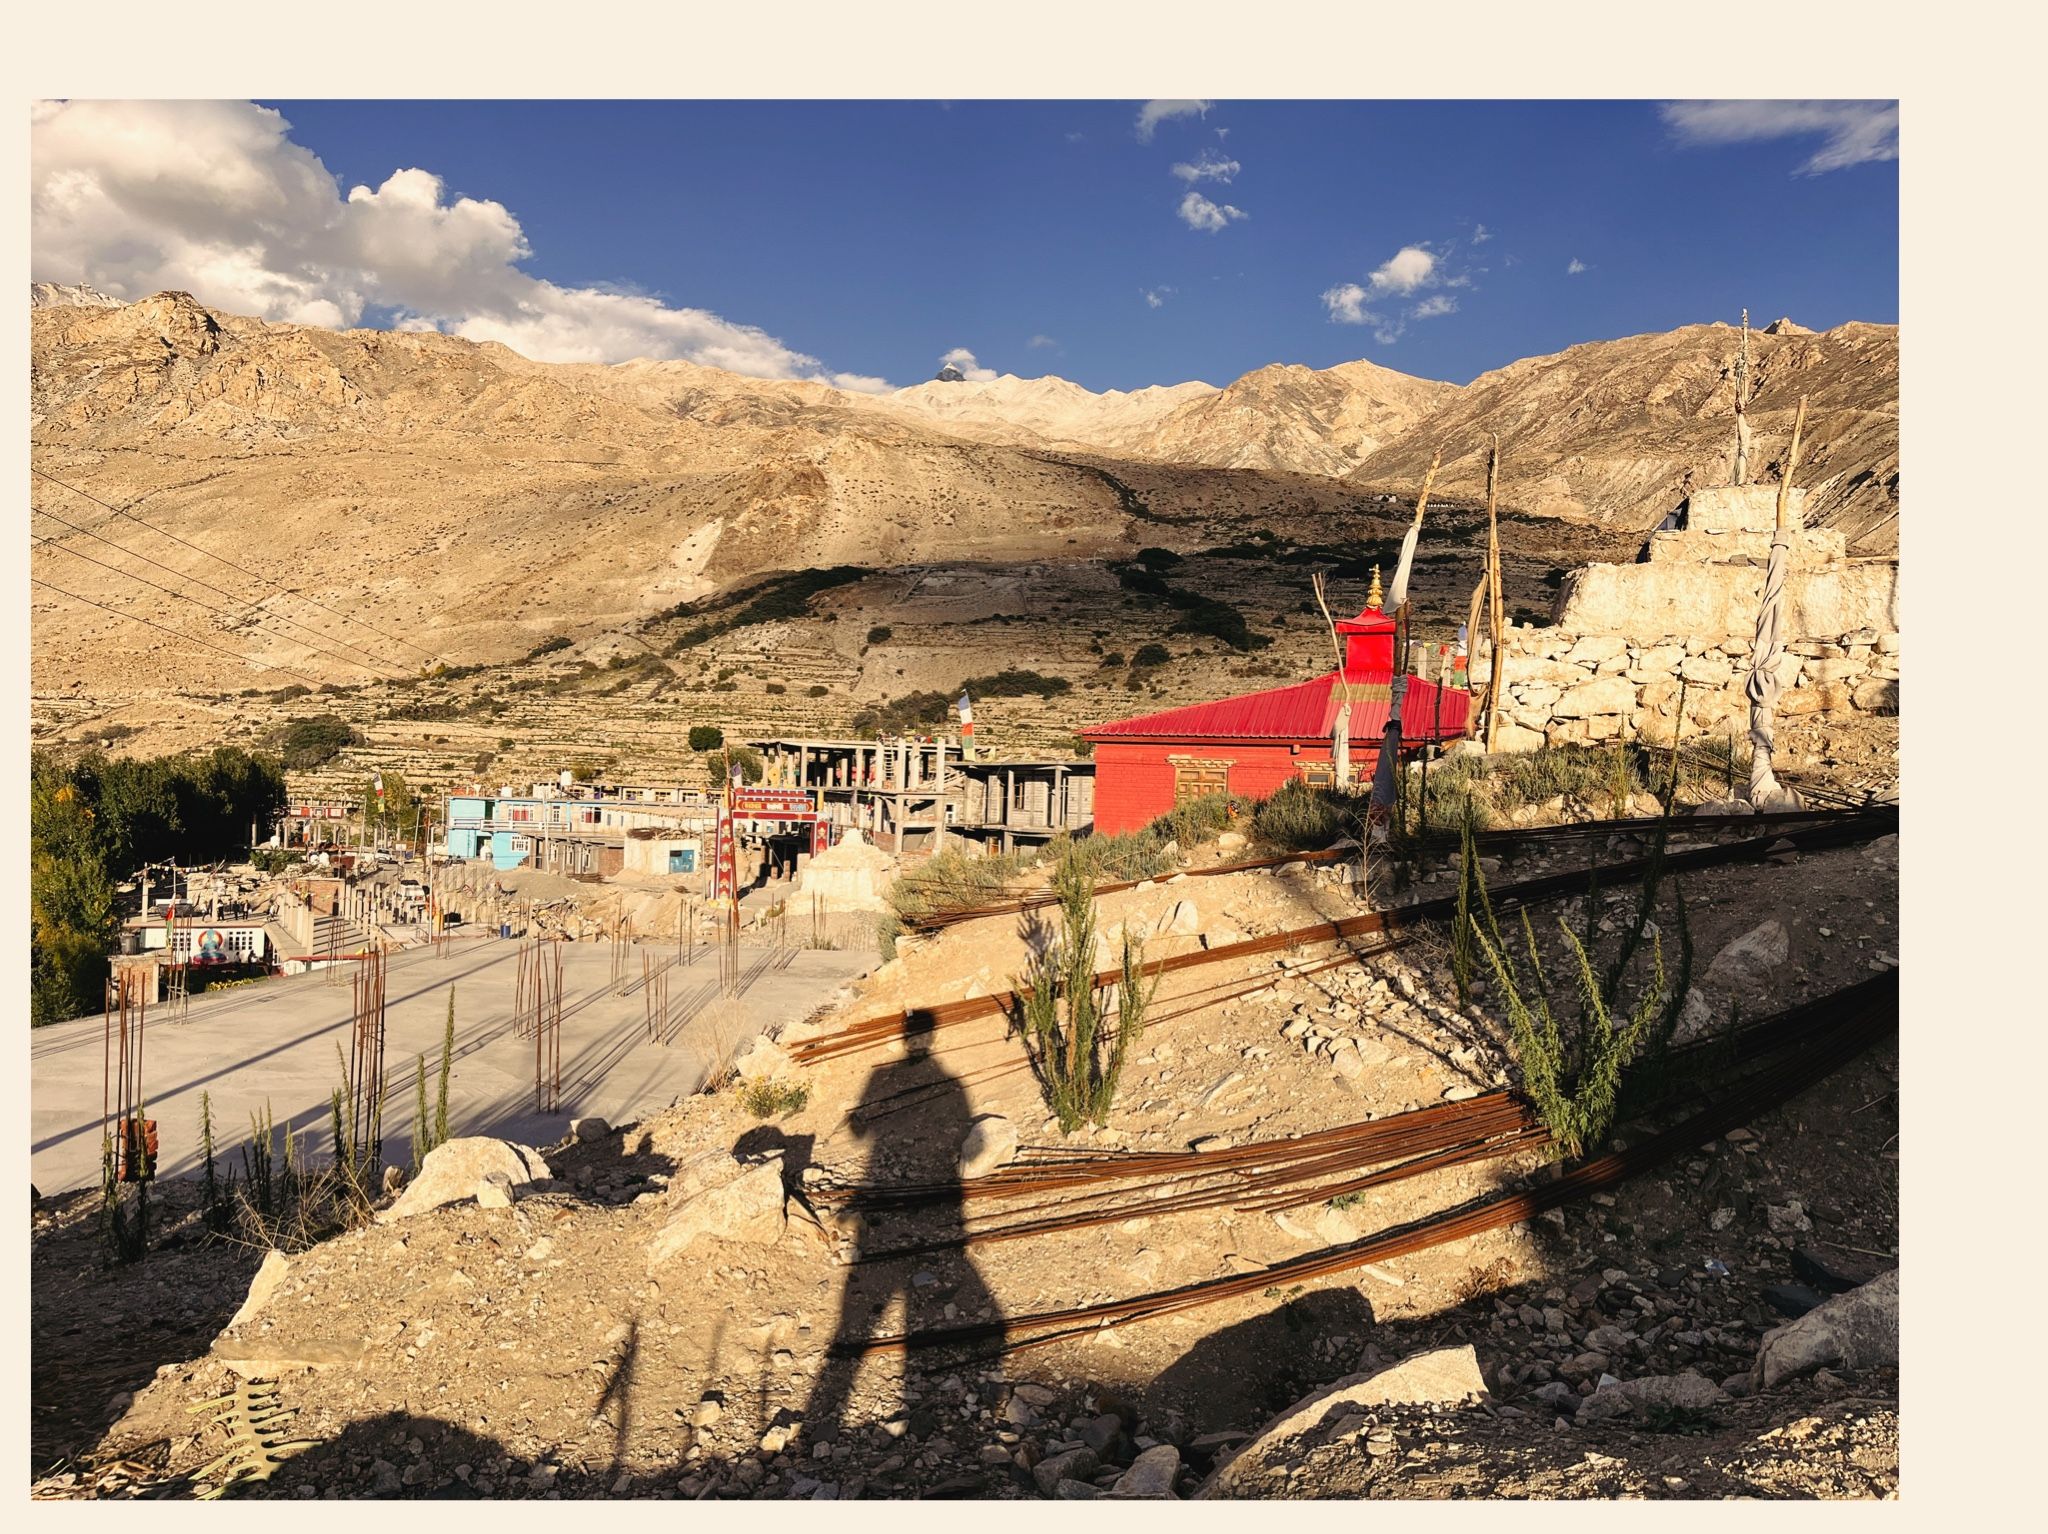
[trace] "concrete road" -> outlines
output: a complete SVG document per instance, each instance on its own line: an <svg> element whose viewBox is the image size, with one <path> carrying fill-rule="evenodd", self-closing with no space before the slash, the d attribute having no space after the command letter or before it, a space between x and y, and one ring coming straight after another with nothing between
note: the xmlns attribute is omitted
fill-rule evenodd
<svg viewBox="0 0 2048 1534"><path fill-rule="evenodd" d="M451 986L455 989L456 1043L449 1095L454 1134L491 1134L538 1146L561 1138L571 1116L596 1113L615 1123L631 1121L700 1089L719 1047L729 1056L767 1025L805 1017L841 984L876 962L869 952L741 947L741 995L720 1005L717 954L700 946L691 965L678 963L672 946L649 943L647 955L671 966L667 979L670 1043L650 1042L639 947L628 950L626 984L614 988L610 944L563 943L560 1113L536 1112L534 1042L514 1036L513 1015L518 943L494 938L451 940L444 958L425 948L392 953L387 972L383 1160L401 1165L409 1159L417 1056L426 1055L431 1097ZM310 1131L306 1144L319 1157L329 1153L329 1094L342 1082L351 1029L352 992L347 971L322 971L194 997L182 1024L163 1008L150 1008L142 1058L146 1113L159 1122L161 1176L197 1170L201 1092L210 1092L218 1157L247 1140L251 1115L269 1104L277 1125ZM36 1030L31 1035L31 1179L44 1194L97 1184L99 1177L104 1064L103 1020L93 1017Z"/></svg>

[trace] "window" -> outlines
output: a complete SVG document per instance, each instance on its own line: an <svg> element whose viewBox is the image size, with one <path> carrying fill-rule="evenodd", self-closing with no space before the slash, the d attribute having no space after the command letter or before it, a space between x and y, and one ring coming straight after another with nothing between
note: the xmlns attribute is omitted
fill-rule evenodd
<svg viewBox="0 0 2048 1534"><path fill-rule="evenodd" d="M669 850L667 871L672 874L690 874L696 871L697 848L677 848Z"/></svg>
<svg viewBox="0 0 2048 1534"><path fill-rule="evenodd" d="M1333 787L1335 783L1334 763L1326 762L1307 762L1300 765L1300 776L1302 781L1312 787Z"/></svg>

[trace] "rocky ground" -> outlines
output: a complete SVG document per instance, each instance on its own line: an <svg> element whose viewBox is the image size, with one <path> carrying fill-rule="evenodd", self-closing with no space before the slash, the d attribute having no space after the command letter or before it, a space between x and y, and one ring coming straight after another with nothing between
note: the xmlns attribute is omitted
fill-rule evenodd
<svg viewBox="0 0 2048 1534"><path fill-rule="evenodd" d="M1178 1150L1300 1133L1468 1094L1505 1078L1504 1028L1486 1004L1458 1007L1440 953L1421 940L1357 965L1305 974L1315 950L1186 971L1163 987L1108 1128L1062 1140L999 1021L945 1030L932 1059L897 1048L798 1068L763 1050L749 1072L805 1091L759 1118L738 1085L644 1123L554 1145L500 1207L479 1207L474 1167L447 1206L354 1231L270 1266L255 1310L214 1341L245 1296L258 1253L198 1244L189 1220L139 1265L101 1270L87 1197L35 1213L33 1477L45 1497L169 1490L222 1453L226 1433L190 1409L235 1390L242 1373L275 1380L302 1451L245 1496L1077 1497L1195 1492L1223 1456L1308 1391L1428 1349L1469 1344L1487 1390L1482 1403L1346 1411L1260 1457L1254 1496L1884 1496L1897 1489L1897 1385L1885 1367L1842 1363L1758 1388L1758 1348L1767 1333L1832 1290L1898 1264L1897 1053L1888 1043L1781 1108L1583 1206L1378 1265L992 1358L960 1352L830 1359L833 1340L1090 1303L1258 1269L1391 1227L1541 1172L1535 1155L1415 1176L1336 1207L1162 1214L903 1259L847 1261L961 1230L962 1207L839 1218L821 1192L834 1182L949 1179L971 1122L996 1113L1013 1125L1023 1154ZM1896 963L1896 841L1690 874L1683 884L1701 959L1694 981L1709 1019L1785 1005ZM1161 930L1154 954L1355 911L1357 890L1335 867L1163 882L1102 900L1102 921ZM1015 917L950 928L859 983L840 1020L1005 988L1024 952ZM1617 1410L1616 1384L1690 1376L1676 1403ZM1497 880L1570 866L1555 853L1505 861ZM1448 889L1422 868L1407 889Z"/></svg>

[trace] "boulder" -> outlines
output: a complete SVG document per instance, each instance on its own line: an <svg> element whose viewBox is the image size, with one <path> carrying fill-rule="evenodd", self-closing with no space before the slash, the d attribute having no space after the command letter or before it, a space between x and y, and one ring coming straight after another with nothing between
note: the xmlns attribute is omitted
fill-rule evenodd
<svg viewBox="0 0 2048 1534"><path fill-rule="evenodd" d="M1198 909L1191 900L1181 899L1169 910L1157 929L1160 934L1191 935L1199 931L1200 921Z"/></svg>
<svg viewBox="0 0 2048 1534"><path fill-rule="evenodd" d="M611 1132L611 1126L603 1116L589 1115L572 1119L570 1125L570 1137L580 1143L588 1143L606 1138Z"/></svg>
<svg viewBox="0 0 2048 1534"><path fill-rule="evenodd" d="M516 1190L552 1175L538 1151L503 1140L489 1137L462 1137L446 1142L428 1154L417 1175L393 1203L374 1217L380 1223L388 1223L475 1198L480 1181L492 1173L502 1173L510 1187Z"/></svg>
<svg viewBox="0 0 2048 1534"><path fill-rule="evenodd" d="M654 1267L679 1255L702 1238L768 1245L780 1240L785 1224L783 1166L779 1152L754 1162L740 1162L720 1151L690 1163L670 1184L670 1215L649 1244L649 1264Z"/></svg>
<svg viewBox="0 0 2048 1534"><path fill-rule="evenodd" d="M499 1209L512 1207L515 1195L513 1184L504 1172L490 1172L479 1180L474 1194L479 1208Z"/></svg>
<svg viewBox="0 0 2048 1534"><path fill-rule="evenodd" d="M1033 1476L1042 1493L1050 1497L1063 1480L1087 1481L1100 1466L1099 1456L1093 1450L1085 1447L1079 1447L1042 1459L1032 1470Z"/></svg>
<svg viewBox="0 0 2048 1534"><path fill-rule="evenodd" d="M735 1061L735 1068L742 1081L767 1080L791 1071L792 1062L787 1052L774 1042L757 1035L749 1043Z"/></svg>
<svg viewBox="0 0 2048 1534"><path fill-rule="evenodd" d="M958 1174L962 1180L981 1177L1008 1163L1017 1153L1019 1140L1017 1128L1011 1120L1001 1115L989 1114L976 1119L969 1127L963 1139L958 1158Z"/></svg>
<svg viewBox="0 0 2048 1534"><path fill-rule="evenodd" d="M241 1306L227 1324L226 1330L233 1330L253 1318L260 1312L282 1283L289 1269L289 1259L283 1251L270 1250L253 1277L247 1296Z"/></svg>
<svg viewBox="0 0 2048 1534"><path fill-rule="evenodd" d="M1140 1453L1107 1494L1110 1498L1155 1500L1175 1498L1174 1485L1180 1469L1179 1450L1171 1444L1159 1444Z"/></svg>
<svg viewBox="0 0 2048 1534"><path fill-rule="evenodd" d="M1769 918L1730 942L1717 953L1707 969L1705 981L1708 986L1748 999L1761 1000L1773 994L1775 973L1789 958L1790 937L1786 926L1776 918Z"/></svg>
<svg viewBox="0 0 2048 1534"><path fill-rule="evenodd" d="M1281 1451L1288 1442L1331 1418L1390 1405L1461 1405L1469 1400L1484 1401L1488 1393L1473 1347L1466 1345L1416 1354L1386 1368L1348 1376L1320 1389L1274 1418L1213 1473L1196 1495L1205 1498L1217 1495L1264 1461L1268 1453Z"/></svg>
<svg viewBox="0 0 2048 1534"><path fill-rule="evenodd" d="M1655 1410L1703 1410L1728 1403L1731 1399L1724 1390L1696 1372L1688 1371L1675 1376L1658 1376L1604 1384L1580 1404L1576 1419L1581 1426L1621 1417L1643 1417Z"/></svg>
<svg viewBox="0 0 2048 1534"><path fill-rule="evenodd" d="M1240 832L1226 831L1219 834L1217 844L1219 850L1227 852L1241 850L1247 845L1247 838Z"/></svg>
<svg viewBox="0 0 2048 1534"><path fill-rule="evenodd" d="M1830 1366L1858 1369L1897 1367L1899 1360L1898 1273L1894 1270L1846 1293L1837 1295L1797 1319L1764 1334L1751 1377L1763 1389L1773 1388L1782 1382Z"/></svg>

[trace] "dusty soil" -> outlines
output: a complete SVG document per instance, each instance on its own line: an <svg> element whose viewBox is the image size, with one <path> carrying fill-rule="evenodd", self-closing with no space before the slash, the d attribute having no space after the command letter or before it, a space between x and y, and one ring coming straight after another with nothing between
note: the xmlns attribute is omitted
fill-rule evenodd
<svg viewBox="0 0 2048 1534"><path fill-rule="evenodd" d="M1569 1405L1599 1379L1697 1370L1718 1381L1746 1372L1798 1250L1838 1267L1894 1267L1898 1242L1896 1049L1877 1049L1781 1109L1588 1205L1348 1275L1266 1292L1001 1357L872 1354L855 1368L824 1356L834 1338L1065 1307L1255 1269L1442 1209L1538 1170L1534 1157L1429 1174L1380 1188L1345 1209L1170 1214L909 1259L846 1265L839 1259L960 1230L958 1205L858 1221L793 1217L774 1245L714 1242L650 1269L646 1246L667 1215L668 1174L706 1147L779 1148L798 1183L945 1178L972 1116L1008 1114L1027 1148L1180 1149L1208 1137L1265 1138L1388 1114L1503 1075L1500 1022L1456 1007L1439 957L1419 942L1354 967L1296 976L1311 955L1278 955L1235 977L1197 969L1165 987L1108 1129L1061 1140L998 1023L944 1030L932 1059L875 1051L799 1071L809 1101L787 1118L758 1123L728 1090L593 1143L547 1150L557 1180L506 1210L461 1206L336 1238L300 1255L236 1353L273 1355L295 1437L318 1443L249 1496L1037 1497L1032 1467L1072 1443L1101 1441L1100 1485L1149 1442L1178 1445L1187 1493L1218 1451L1317 1384L1424 1347L1470 1340L1493 1388L1488 1406L1453 1417L1392 1413L1336 1444L1308 1445L1288 1496L1872 1496L1897 1487L1895 1381L1834 1375L1741 1400L1677 1432L1572 1427ZM132 1269L96 1273L82 1204L38 1221L35 1469L44 1495L110 1494L196 1470L221 1452L222 1433L187 1410L235 1385L206 1335L238 1302L250 1258L211 1250L158 1252ZM1773 979L1781 1005L1858 980L1896 953L1896 842L1687 876L1701 964L1768 914L1787 924L1791 955ZM1334 869L1163 883L1102 900L1104 925L1193 899L1205 930L1269 931L1356 907ZM843 1018L1003 987L1023 948L1013 917L953 928L860 985ZM1285 1031L1299 1020L1374 1044L1385 1059L1351 1083ZM160 1310L175 1289L184 1308L145 1334L100 1318ZM105 1354L91 1390L73 1390L65 1362L97 1344ZM1191 992L1234 977L1261 989L1214 1005ZM116 1420L105 1389L141 1387ZM1568 864L1510 861L1500 878Z"/></svg>

